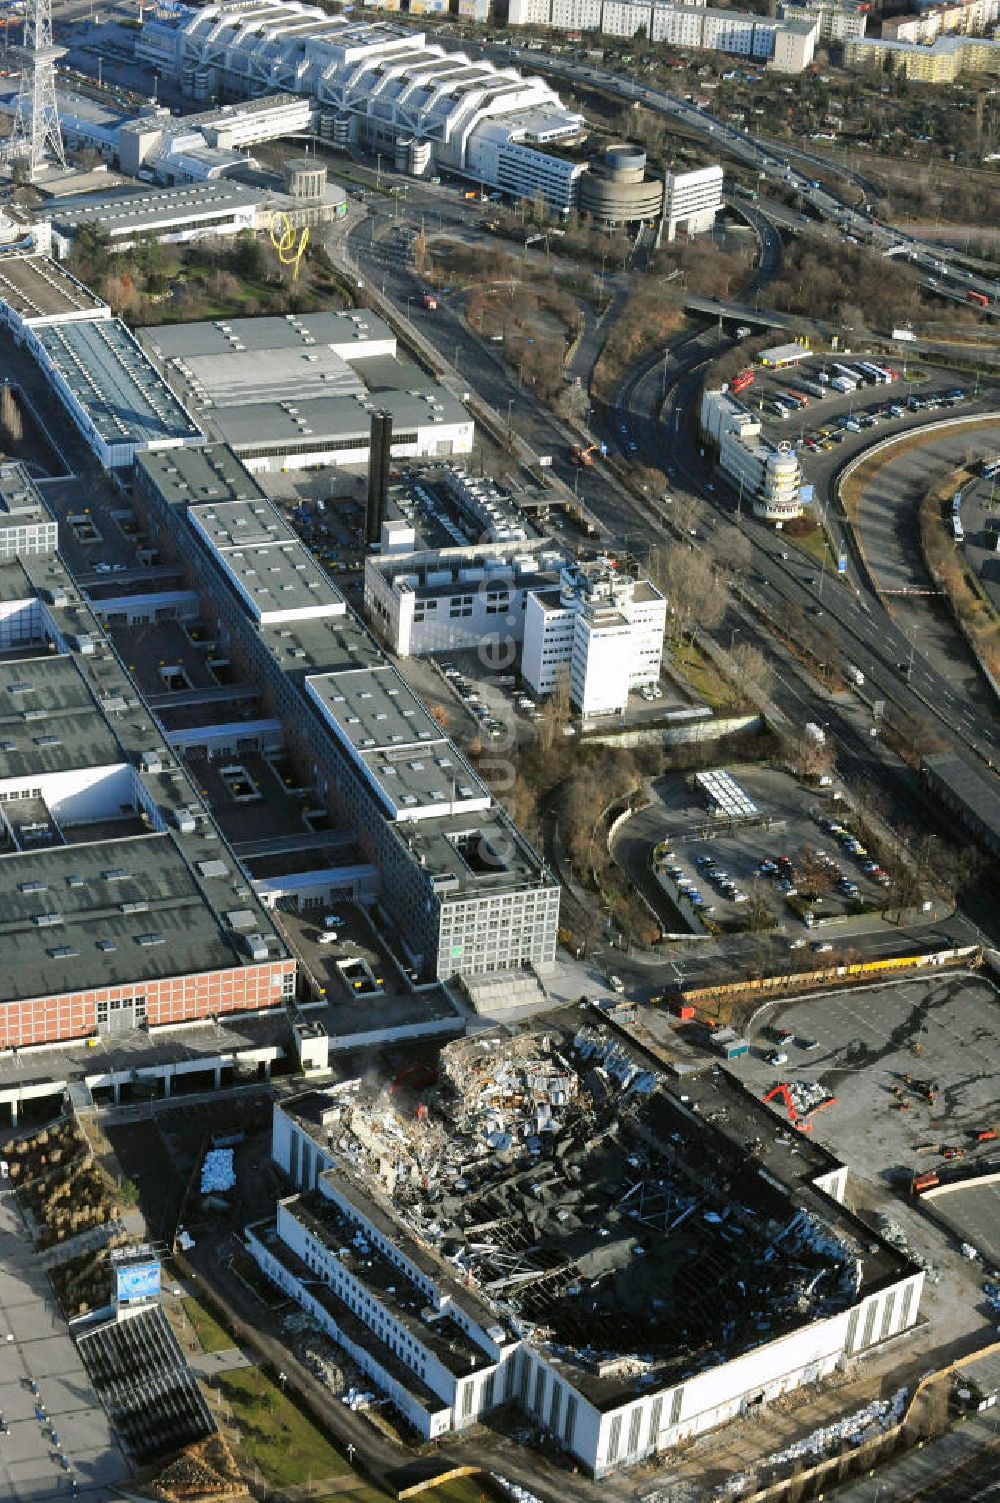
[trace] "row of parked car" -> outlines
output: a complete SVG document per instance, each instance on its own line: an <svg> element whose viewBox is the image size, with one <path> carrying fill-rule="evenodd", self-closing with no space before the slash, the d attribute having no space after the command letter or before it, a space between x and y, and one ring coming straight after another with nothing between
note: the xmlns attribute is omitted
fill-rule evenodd
<svg viewBox="0 0 1000 1503"><path fill-rule="evenodd" d="M749 902L749 895L741 890L730 874L720 867L711 854L703 853L695 857L695 863L702 878L712 883L720 895L737 904ZM703 895L697 885L677 863L673 852L667 852L664 859L675 864L666 865L665 870L675 883L679 891L696 910L707 916L716 913L715 905Z"/></svg>
<svg viewBox="0 0 1000 1503"><path fill-rule="evenodd" d="M908 412L929 411L953 407L966 400L966 393L961 388L909 395L905 402L893 401L839 415L828 419L825 425L804 436L801 443L810 451L829 450L836 444L842 442L846 434L875 428L884 422L903 418Z"/></svg>
<svg viewBox="0 0 1000 1503"><path fill-rule="evenodd" d="M863 873L876 883L884 887L889 885L890 877L881 865L872 858L868 850L847 827L833 819L828 818L821 821L821 827L836 840L844 852L857 860Z"/></svg>
<svg viewBox="0 0 1000 1503"><path fill-rule="evenodd" d="M493 716L475 685L453 664L440 664L441 671L468 710L479 723L481 729L489 738L498 738L504 735L507 729L503 722Z"/></svg>

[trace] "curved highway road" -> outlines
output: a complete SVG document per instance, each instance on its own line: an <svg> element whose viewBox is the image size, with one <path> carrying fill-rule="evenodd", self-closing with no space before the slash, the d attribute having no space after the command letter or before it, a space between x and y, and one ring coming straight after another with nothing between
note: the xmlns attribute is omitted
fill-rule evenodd
<svg viewBox="0 0 1000 1503"><path fill-rule="evenodd" d="M960 253L875 221L867 212L841 200L816 178L811 178L793 165L793 158L805 160L827 175L851 182L865 193L871 185L863 178L797 146L792 150L755 137L721 120L692 103L597 66L580 65L569 58L493 44L471 49L501 61L514 61L526 67L552 73L584 85L595 86L618 97L640 103L700 136L721 156L729 155L756 172L763 182L800 195L803 204L822 220L833 221L844 234L849 233L883 251L898 248L915 266L934 276L938 290L946 289L963 301L970 290L989 298L991 314L999 315L1000 282L968 270Z"/></svg>

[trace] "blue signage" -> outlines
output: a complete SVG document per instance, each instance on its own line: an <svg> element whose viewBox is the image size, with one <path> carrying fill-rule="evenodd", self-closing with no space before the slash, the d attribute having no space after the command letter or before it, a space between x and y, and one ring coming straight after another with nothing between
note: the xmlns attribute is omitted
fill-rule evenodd
<svg viewBox="0 0 1000 1503"><path fill-rule="evenodd" d="M159 1297L160 1291L160 1265L157 1260L138 1264L131 1264L117 1267L115 1271L116 1285L116 1300L119 1304Z"/></svg>

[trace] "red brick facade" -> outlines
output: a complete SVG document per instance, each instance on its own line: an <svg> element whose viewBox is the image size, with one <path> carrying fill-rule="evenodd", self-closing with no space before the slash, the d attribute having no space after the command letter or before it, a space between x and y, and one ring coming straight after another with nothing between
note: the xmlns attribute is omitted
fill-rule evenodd
<svg viewBox="0 0 1000 1503"><path fill-rule="evenodd" d="M97 988L0 1004L0 1049L87 1038L98 1033L98 1005L144 1000L146 1020L150 1027L185 1022L241 1011L258 1011L283 1005L283 977L296 974L294 958L262 964L137 982L111 987Z"/></svg>

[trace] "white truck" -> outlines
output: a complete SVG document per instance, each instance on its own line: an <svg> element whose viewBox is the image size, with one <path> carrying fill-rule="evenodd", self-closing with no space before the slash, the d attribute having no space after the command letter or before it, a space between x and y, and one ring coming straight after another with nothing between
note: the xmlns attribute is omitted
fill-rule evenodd
<svg viewBox="0 0 1000 1503"><path fill-rule="evenodd" d="M804 728L806 737L811 741L818 745L825 745L826 738L824 729L814 722L807 722Z"/></svg>
<svg viewBox="0 0 1000 1503"><path fill-rule="evenodd" d="M863 687L865 680L863 672L854 664L847 664L845 672L849 682L858 688Z"/></svg>

